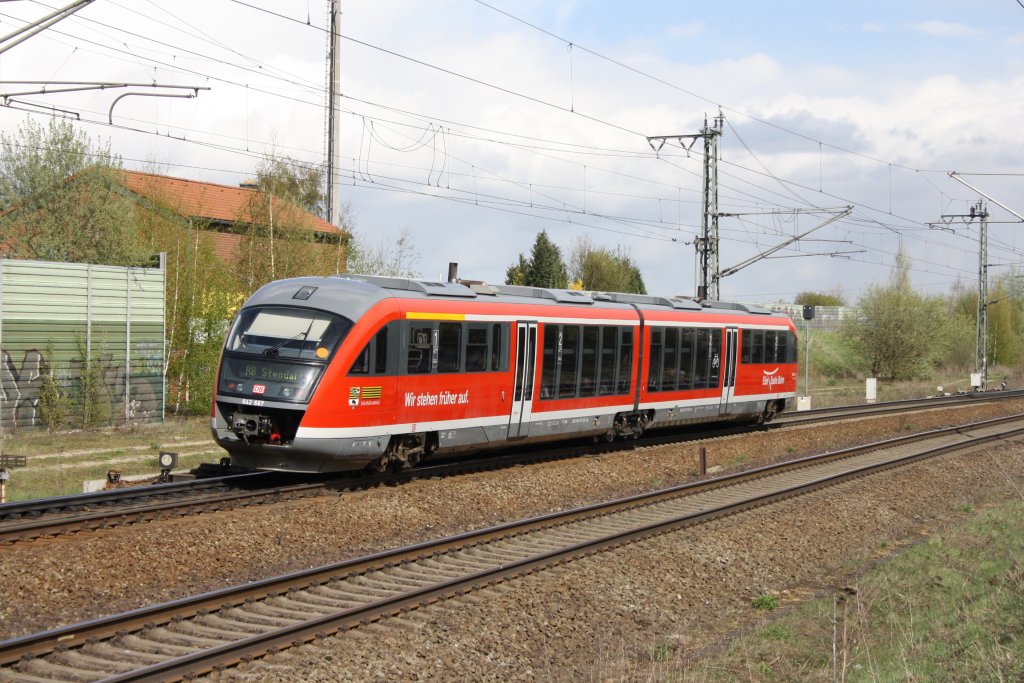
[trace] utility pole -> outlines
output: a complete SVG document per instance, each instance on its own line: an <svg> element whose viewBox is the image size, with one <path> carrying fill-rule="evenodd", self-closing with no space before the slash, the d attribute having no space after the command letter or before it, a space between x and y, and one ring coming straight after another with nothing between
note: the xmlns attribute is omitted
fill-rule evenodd
<svg viewBox="0 0 1024 683"><path fill-rule="evenodd" d="M946 226L954 219L959 219L965 223L972 223L975 219L979 219L980 229L979 241L978 282L978 296L976 320L976 373L980 375L980 385L983 390L987 384L988 364L987 343L988 333L987 312L989 304L988 297L988 221L989 215L985 201L980 200L971 206L968 214L941 214L942 225Z"/></svg>
<svg viewBox="0 0 1024 683"><path fill-rule="evenodd" d="M980 217L979 258L979 291L976 334L976 369L981 375L981 387L984 391L987 385L988 363L987 345L988 331L987 313L988 307L988 211L983 201L979 200L976 205L971 207L970 214Z"/></svg>
<svg viewBox="0 0 1024 683"><path fill-rule="evenodd" d="M696 134L653 136L647 138L650 145L658 153L668 140L676 140L688 153L698 139L703 139L704 145L701 235L695 239L695 245L698 256L697 265L699 284L697 290L697 300L719 300L719 284L718 273L719 267L718 190L717 173L718 139L722 132L724 117L720 110L718 115L714 119L714 124L709 126L706 116L702 131ZM683 140L690 140L689 145L684 144Z"/></svg>
<svg viewBox="0 0 1024 683"><path fill-rule="evenodd" d="M327 153L327 221L337 227L341 227L340 171L338 167L339 154L340 128L340 23L341 10L340 0L331 0L330 19L328 110Z"/></svg>

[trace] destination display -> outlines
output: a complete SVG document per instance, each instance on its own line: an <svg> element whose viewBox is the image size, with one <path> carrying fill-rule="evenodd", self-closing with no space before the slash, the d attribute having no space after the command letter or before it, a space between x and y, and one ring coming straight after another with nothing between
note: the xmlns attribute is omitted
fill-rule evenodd
<svg viewBox="0 0 1024 683"><path fill-rule="evenodd" d="M225 356L220 379L220 392L238 396L295 402L307 400L311 388L315 383L323 369L323 365L312 365L270 361L250 358Z"/></svg>

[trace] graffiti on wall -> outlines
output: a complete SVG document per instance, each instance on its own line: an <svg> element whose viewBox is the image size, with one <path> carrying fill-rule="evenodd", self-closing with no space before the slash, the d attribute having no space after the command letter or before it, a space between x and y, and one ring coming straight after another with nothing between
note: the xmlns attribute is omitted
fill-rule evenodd
<svg viewBox="0 0 1024 683"><path fill-rule="evenodd" d="M14 360L6 349L0 349L0 400L2 407L0 422L7 429L40 427L39 403L43 384L43 369L46 365L46 358L40 350L33 348L24 351L20 362ZM140 377L138 372L134 370L129 393L128 420L145 421L160 418L162 402L162 381L160 375L145 374ZM110 389L110 399L111 413L116 419L124 415L124 393L126 365L113 365L111 355L99 359L103 383ZM77 384L83 365L80 358L61 364L62 369L56 373L58 383L67 391Z"/></svg>

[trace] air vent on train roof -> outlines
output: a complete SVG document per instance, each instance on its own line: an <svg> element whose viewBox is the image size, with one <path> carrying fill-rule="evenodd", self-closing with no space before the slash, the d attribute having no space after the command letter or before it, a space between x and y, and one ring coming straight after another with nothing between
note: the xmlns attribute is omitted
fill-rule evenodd
<svg viewBox="0 0 1024 683"><path fill-rule="evenodd" d="M603 293L595 295L595 298L620 303L641 305L642 304L663 306L676 309L693 310L700 310L702 306L691 300L677 297L671 298L658 296L627 293L620 293L613 292L609 293Z"/></svg>
<svg viewBox="0 0 1024 683"><path fill-rule="evenodd" d="M417 292L432 296L441 296L467 298L474 298L478 295L469 288L457 283L446 283L411 279L369 275L349 274L340 274L339 277L372 284L385 289Z"/></svg>
<svg viewBox="0 0 1024 683"><path fill-rule="evenodd" d="M585 304L589 305L595 303L588 293L572 290L543 288L513 285L493 285L499 294L515 296L547 299L562 303Z"/></svg>
<svg viewBox="0 0 1024 683"><path fill-rule="evenodd" d="M706 300L699 303L706 308L711 308L736 311L762 315L772 315L772 311L752 304L744 304L732 302L712 301Z"/></svg>

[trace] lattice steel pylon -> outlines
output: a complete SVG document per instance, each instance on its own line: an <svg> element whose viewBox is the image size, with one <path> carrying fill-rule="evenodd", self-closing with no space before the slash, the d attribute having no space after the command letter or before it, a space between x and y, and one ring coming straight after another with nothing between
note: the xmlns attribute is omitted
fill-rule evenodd
<svg viewBox="0 0 1024 683"><path fill-rule="evenodd" d="M685 150L689 151L697 139L702 139L704 143L701 233L694 242L697 253L697 273L699 284L697 290L697 299L719 300L719 228L717 164L718 158L718 139L721 134L725 116L720 112L714 119L714 124L710 126L706 118L701 132L694 134L659 136L651 136L646 139L657 153L668 140L676 140ZM683 140L690 140L689 145L684 144Z"/></svg>

